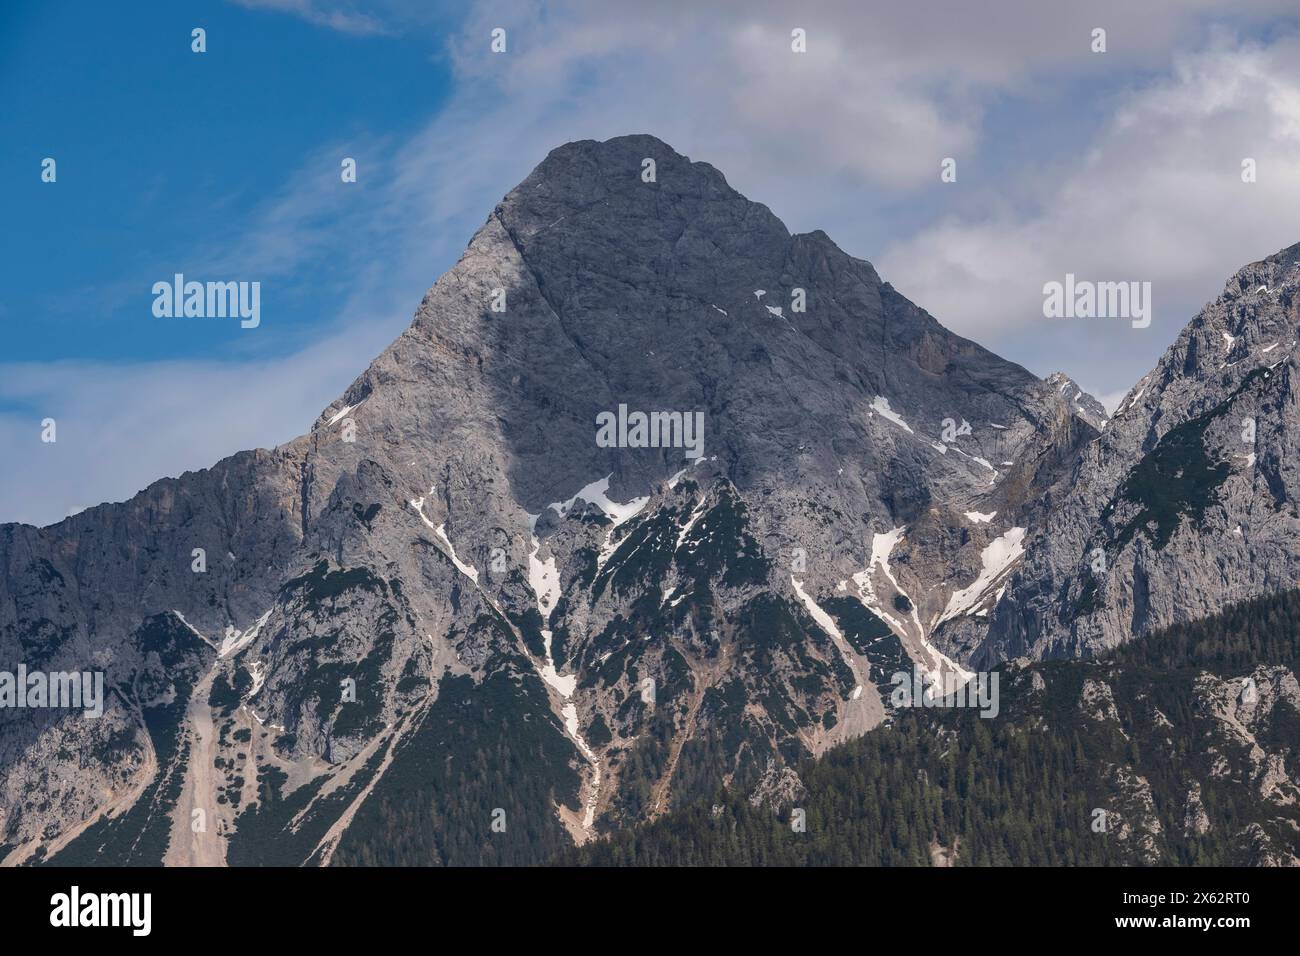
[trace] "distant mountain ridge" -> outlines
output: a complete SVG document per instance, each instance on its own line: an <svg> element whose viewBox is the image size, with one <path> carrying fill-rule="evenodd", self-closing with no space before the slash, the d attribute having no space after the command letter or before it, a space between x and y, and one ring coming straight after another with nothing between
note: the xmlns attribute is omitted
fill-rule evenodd
<svg viewBox="0 0 1300 956"><path fill-rule="evenodd" d="M978 660L990 661L1025 653L1035 656L1074 656L1097 652L1159 627L1204 617L1233 602L1287 589L1300 579L1297 453L1300 449L1300 421L1294 384L1297 331L1300 326L1300 243L1241 270L1228 281L1223 292L1191 321L1155 367L1128 393L1099 437L1088 445L1072 476L1070 495L1026 543L1026 557L998 608Z"/></svg>

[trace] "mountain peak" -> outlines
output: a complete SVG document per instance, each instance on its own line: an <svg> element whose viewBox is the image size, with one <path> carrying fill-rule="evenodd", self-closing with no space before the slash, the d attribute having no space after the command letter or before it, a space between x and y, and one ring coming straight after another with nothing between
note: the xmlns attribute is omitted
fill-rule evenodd
<svg viewBox="0 0 1300 956"><path fill-rule="evenodd" d="M729 186L724 176L710 164L691 161L654 136L637 134L602 141L582 140L556 148L516 187L505 196L494 213L526 255L535 238L546 232L548 245L558 238L589 232L582 244L612 246L631 259L696 256L704 260L715 249L728 255L776 257L782 254L790 236L784 225L765 206L751 201Z"/></svg>
<svg viewBox="0 0 1300 956"><path fill-rule="evenodd" d="M728 184L721 172L708 163L692 161L658 138L647 134L631 134L603 141L583 140L569 142L552 150L523 181L506 195L498 207L509 209L519 204L549 204L556 208L566 205L575 209L617 197L629 199L644 198L664 191L670 196L692 196L699 200L726 201L746 200Z"/></svg>
<svg viewBox="0 0 1300 956"><path fill-rule="evenodd" d="M16 529L13 544L0 537L0 608L16 607L22 630L0 626L0 649L15 659L39 643L56 670L93 645L111 662L105 683L150 694L133 712L165 700L222 725L202 766L235 766L237 721L253 735L251 782L278 766L297 779L363 770L378 738L394 753L428 753L480 686L508 736L529 727L530 826L571 826L585 840L599 815L618 824L660 811L703 777L692 751L725 740L727 773L755 788L769 759L788 763L870 729L886 717L883 675L915 663L928 674L956 674L998 600L1027 529L1040 526L1094 430L1080 427L1063 396L1022 368L949 331L818 231L794 237L773 213L730 187L720 172L644 135L560 146L498 204L457 263L428 290L413 322L302 437L269 453L239 456L49 530ZM0 844L32 843L53 821L35 802L0 826ZM50 779L77 780L70 806L91 806L116 780L59 766ZM638 767L669 767L667 751L627 759L635 748L691 739L678 768L640 780ZM363 824L336 845L321 836L320 858L358 859L373 827ZM338 678L355 673L365 702L339 701ZM229 802L217 818L224 835L248 823ZM497 740L455 734L480 753L499 753ZM156 674L160 648L187 664ZM381 787L414 775L377 769ZM647 709L639 690L650 677L658 695ZM56 828L79 827L85 816L69 811Z"/></svg>
<svg viewBox="0 0 1300 956"><path fill-rule="evenodd" d="M552 149L518 188L534 188L540 183L553 181L570 182L575 171L587 174L596 173L596 179L605 182L616 182L621 179L631 184L643 183L644 160L654 160L656 180L661 169L670 170L674 175L713 181L730 190L722 173L708 163L693 161L653 134L622 134L603 141L587 139L569 142Z"/></svg>

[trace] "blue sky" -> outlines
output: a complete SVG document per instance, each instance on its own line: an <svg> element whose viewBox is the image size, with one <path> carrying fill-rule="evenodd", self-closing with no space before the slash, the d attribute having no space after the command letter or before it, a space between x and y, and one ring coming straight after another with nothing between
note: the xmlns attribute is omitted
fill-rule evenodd
<svg viewBox="0 0 1300 956"><path fill-rule="evenodd" d="M204 466L245 447L269 447L298 435L409 321L425 289L452 263L495 203L556 144L646 131L721 169L735 188L768 205L796 232L821 228L945 324L1042 375L1062 369L1113 406L1233 271L1300 238L1300 39L1292 0L1249 0L1220 13L1209 0L1098 0L1083 11L1064 0L1006 0L993 6L938 0L886 5L747 3L512 2L445 4L400 0L216 0L212 2L6 3L0 10L0 207L6 214L0 276L0 519L48 523L99 501L125 499L156 478ZM1140 333L1123 323L1044 320L1041 286L1065 275L1153 282L1156 321ZM250 331L229 320L153 318L151 285L172 275L262 282L262 324ZM1240 183L1241 157L1258 158L1259 183ZM789 52L791 27L808 30L808 54ZM358 183L340 182L339 160L357 158ZM958 182L940 183L939 161L957 158ZM40 443L40 421L56 418L59 442ZM490 52L490 30L507 29L507 53ZM1091 29L1107 29L1107 53L1090 51ZM191 52L191 29L207 30L207 53ZM56 158L58 182L41 183L40 163Z"/></svg>
<svg viewBox="0 0 1300 956"><path fill-rule="evenodd" d="M5 359L13 361L95 360L138 361L194 356L236 358L250 351L273 355L302 346L363 266L348 250L347 207L365 206L373 179L363 175L353 187L339 182L338 161L314 171L309 164L333 149L342 157L364 154L381 138L405 138L445 101L451 82L449 66L425 37L344 33L290 17L228 4L136 3L5 4L0 34L0 81L6 92L0 137L9 145L0 156L7 216L21 225L5 242ZM284 283L267 283L265 309L276 316L252 343L230 322L148 322L151 282L186 269L205 279L203 262L230 261L251 279L270 263L239 255L264 205L314 172L337 189L336 204L316 221L312 245ZM53 187L31 174L45 155L58 160L58 181ZM209 33L207 53L191 52L190 30L200 23Z"/></svg>

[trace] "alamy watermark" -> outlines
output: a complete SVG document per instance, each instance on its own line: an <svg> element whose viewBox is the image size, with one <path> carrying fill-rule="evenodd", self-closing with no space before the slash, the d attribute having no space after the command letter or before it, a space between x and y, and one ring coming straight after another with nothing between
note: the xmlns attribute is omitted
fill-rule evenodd
<svg viewBox="0 0 1300 956"><path fill-rule="evenodd" d="M980 672L966 680L951 672L938 680L915 666L911 672L899 671L891 675L891 683L895 686L890 696L891 704L896 708L910 707L943 708L971 707L980 709L980 718L992 719L999 714L999 672Z"/></svg>
<svg viewBox="0 0 1300 956"><path fill-rule="evenodd" d="M1048 318L1129 318L1133 328L1147 328L1152 321L1151 281L1098 282L1077 279L1073 273L1066 273L1065 282L1050 281L1043 286L1043 315Z"/></svg>
<svg viewBox="0 0 1300 956"><path fill-rule="evenodd" d="M56 893L50 899L51 911L49 920L51 926L58 928L95 927L122 927L131 929L134 937L150 936L152 895L148 892L112 893L83 892L74 884L67 893Z"/></svg>
<svg viewBox="0 0 1300 956"><path fill-rule="evenodd" d="M602 448L686 448L686 458L697 459L703 457L704 426L704 412L685 412L657 411L648 413L639 411L628 412L627 404L619 404L617 413L608 411L600 412L596 418L596 445Z"/></svg>
<svg viewBox="0 0 1300 956"><path fill-rule="evenodd" d="M16 672L0 671L0 708L26 709L47 708L82 709L86 718L102 717L104 705L103 672L28 672L25 664L19 664Z"/></svg>
<svg viewBox="0 0 1300 956"><path fill-rule="evenodd" d="M155 297L152 314L159 318L185 317L216 318L239 317L241 328L257 328L260 323L260 281L205 282L187 281L179 272L171 283L165 280L153 283L152 293Z"/></svg>

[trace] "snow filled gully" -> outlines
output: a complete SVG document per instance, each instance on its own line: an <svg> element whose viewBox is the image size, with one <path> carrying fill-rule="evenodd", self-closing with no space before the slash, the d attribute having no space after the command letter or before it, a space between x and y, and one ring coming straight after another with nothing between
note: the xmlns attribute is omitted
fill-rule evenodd
<svg viewBox="0 0 1300 956"><path fill-rule="evenodd" d="M584 756L592 766L593 773L584 809L582 828L590 837L593 826L602 774L599 760L581 733L576 704L573 699L577 681L576 674L565 676L558 674L552 654L552 632L547 625L560 595L559 579L554 557L549 557L544 561L539 558L540 542L533 536L532 541L533 549L529 555L528 582L537 599L537 606L542 619L542 634L544 650L544 662L539 671L540 676L560 697L562 706L561 711L566 730Z"/></svg>
<svg viewBox="0 0 1300 956"><path fill-rule="evenodd" d="M894 549L905 537L906 527L897 527L886 533L876 533L873 537L870 561L866 569L851 576L854 588L850 589L848 581L840 582L837 588L854 596L870 611L886 623L895 632L914 661L926 669L931 680L942 680L945 673L953 674L960 682L968 681L974 675L929 643L927 630L921 623L916 603L911 600L893 573L889 559ZM907 599L910 618L900 620L889 612L884 599L890 595L877 594L877 584L887 585L894 595L900 595ZM883 580L874 578L878 573Z"/></svg>
<svg viewBox="0 0 1300 956"><path fill-rule="evenodd" d="M552 631L546 626L560 596L559 577L554 558L539 559L540 543L534 535L532 539L533 550L529 555L528 582L535 596L543 627L544 662L539 668L529 652L528 657L545 683L557 693L561 703L560 714L567 732L592 767L593 773L581 823L582 831L587 837L591 837L602 775L599 759L581 733L576 704L573 699L577 681L576 675L562 676L557 672L552 654ZM436 525L423 513L424 497L408 502L424 524L434 531L456 568L470 580L488 602L501 613L501 609L479 584L477 569L458 558L443 525ZM607 487L608 479L589 486L582 490L603 499L603 487ZM631 518L645 502L640 499L629 506L613 506L630 511L622 518ZM571 508L574 499L564 505Z"/></svg>

